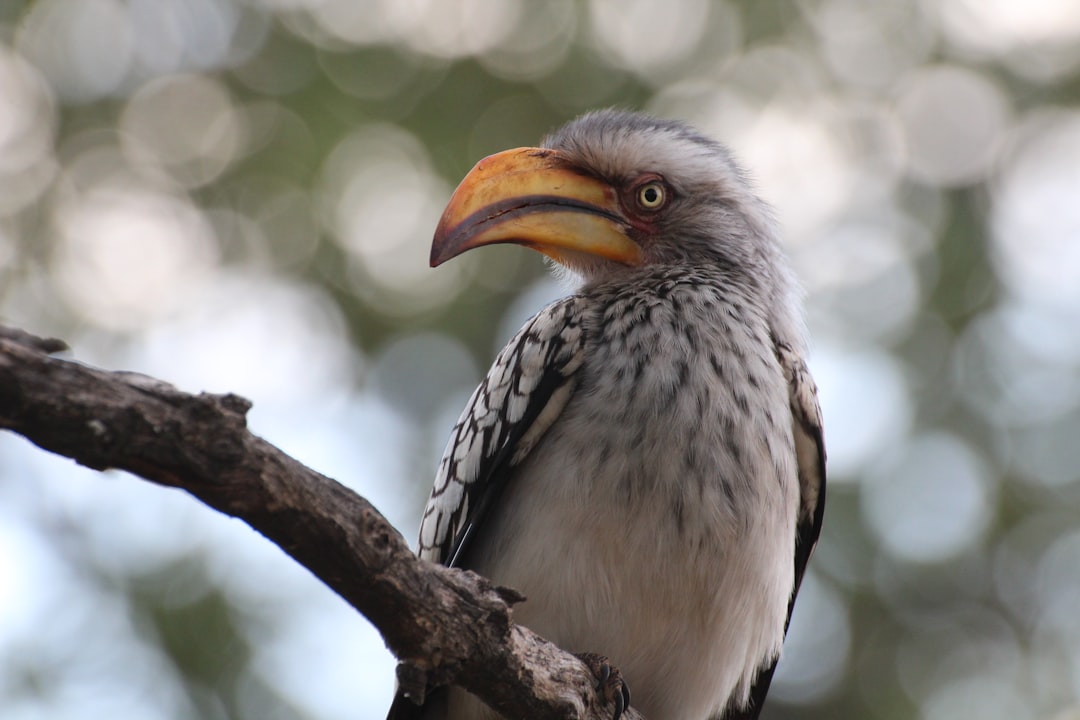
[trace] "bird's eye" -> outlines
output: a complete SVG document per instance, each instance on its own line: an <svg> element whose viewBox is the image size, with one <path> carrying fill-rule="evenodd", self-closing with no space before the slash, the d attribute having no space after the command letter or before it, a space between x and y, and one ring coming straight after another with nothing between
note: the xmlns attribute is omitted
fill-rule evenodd
<svg viewBox="0 0 1080 720"><path fill-rule="evenodd" d="M636 199L639 206L642 210L654 211L659 209L664 206L667 200L667 192L665 187L660 181L650 181L640 186L636 192Z"/></svg>

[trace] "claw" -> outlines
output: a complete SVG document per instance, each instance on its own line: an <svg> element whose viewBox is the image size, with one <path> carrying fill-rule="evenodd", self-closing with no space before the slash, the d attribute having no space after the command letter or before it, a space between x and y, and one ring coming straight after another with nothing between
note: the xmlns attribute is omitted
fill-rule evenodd
<svg viewBox="0 0 1080 720"><path fill-rule="evenodd" d="M620 671L611 665L606 657L590 653L581 653L576 656L583 661L598 680L596 688L606 702L614 704L615 709L612 720L619 720L625 711L630 705L630 692L628 686L623 680Z"/></svg>
<svg viewBox="0 0 1080 720"><path fill-rule="evenodd" d="M624 693L621 692L615 696L615 709L612 720L620 720L621 717L626 708L624 701Z"/></svg>

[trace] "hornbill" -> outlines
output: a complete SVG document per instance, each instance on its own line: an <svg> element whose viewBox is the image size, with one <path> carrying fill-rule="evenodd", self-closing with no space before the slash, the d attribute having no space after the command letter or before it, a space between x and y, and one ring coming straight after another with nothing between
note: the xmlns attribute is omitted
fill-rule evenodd
<svg viewBox="0 0 1080 720"><path fill-rule="evenodd" d="M732 720L758 717L781 649L796 593L819 535L825 498L825 457L816 388L804 362L806 347L796 285L782 252L773 219L728 150L684 124L616 109L587 113L548 136L539 147L508 150L481 160L456 189L436 230L431 255L433 267L484 244L515 243L539 251L581 280L576 291L533 316L498 355L452 431L422 520L418 554L445 565L468 568L526 595L513 618L566 650L604 653L632 689L634 707L651 720ZM421 709L399 693L389 716L460 720L497 717L477 699L457 687L432 693Z"/></svg>

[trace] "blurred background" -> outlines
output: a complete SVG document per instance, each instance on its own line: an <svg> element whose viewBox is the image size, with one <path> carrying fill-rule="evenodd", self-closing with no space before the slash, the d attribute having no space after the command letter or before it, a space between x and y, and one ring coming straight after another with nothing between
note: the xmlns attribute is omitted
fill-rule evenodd
<svg viewBox="0 0 1080 720"><path fill-rule="evenodd" d="M549 278L538 254L497 247L428 269L431 232L453 186L480 156L536 142L543 133L588 108L619 105L686 119L734 148L780 215L788 249L804 285L826 422L831 487L824 534L800 600L765 718L1080 719L1080 4L1073 0L832 0L729 2L440 0L5 0L0 3L0 320L69 341L80 361L154 375L190 391L237 392L253 400L252 430L371 499L411 540L450 426L494 354L528 315L567 290ZM76 718L332 720L382 718L392 695L394 661L368 623L258 534L180 494L114 472L101 477L6 434L0 437L0 716L15 720Z"/></svg>

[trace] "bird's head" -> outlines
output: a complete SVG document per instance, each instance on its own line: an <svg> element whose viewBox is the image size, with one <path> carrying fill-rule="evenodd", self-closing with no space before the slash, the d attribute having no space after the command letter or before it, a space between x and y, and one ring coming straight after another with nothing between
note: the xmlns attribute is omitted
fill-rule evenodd
<svg viewBox="0 0 1080 720"><path fill-rule="evenodd" d="M770 214L726 149L683 124L624 111L606 110L580 116L547 137L540 147L508 150L480 160L456 189L436 229L431 256L432 267L473 248L496 243L514 243L535 249L590 281L619 275L644 266L704 265L718 263L750 273L769 263L777 250Z"/></svg>

